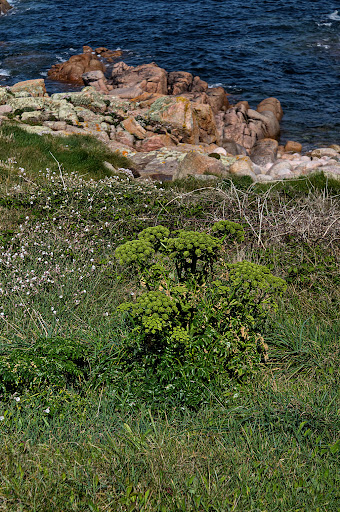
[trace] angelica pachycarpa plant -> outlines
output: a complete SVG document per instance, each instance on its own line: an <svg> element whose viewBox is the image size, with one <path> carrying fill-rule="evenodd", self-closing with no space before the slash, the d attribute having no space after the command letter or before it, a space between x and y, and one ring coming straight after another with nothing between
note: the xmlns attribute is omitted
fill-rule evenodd
<svg viewBox="0 0 340 512"><path fill-rule="evenodd" d="M269 310L276 307L278 297L285 291L285 282L272 274L268 268L246 261L230 264L223 260L223 250L226 244L241 244L245 235L242 225L228 221L219 221L212 226L210 233L182 230L172 233L162 225L143 230L136 240L130 241L116 248L115 256L123 268L129 267L137 270L144 285L131 300L122 304L119 309L126 314L131 324L131 336L127 343L126 358L127 366L140 386L152 387L153 392L175 393L194 405L201 402L203 389L221 379L240 378L256 372L260 363L266 359L266 345L262 336Z"/></svg>
<svg viewBox="0 0 340 512"><path fill-rule="evenodd" d="M216 238L206 233L191 231L180 230L175 238L168 238L166 248L168 253L175 264L178 281L187 281L189 277L194 277L195 280L201 280L206 277L211 270L213 262L217 259L218 253L221 247L221 242Z"/></svg>

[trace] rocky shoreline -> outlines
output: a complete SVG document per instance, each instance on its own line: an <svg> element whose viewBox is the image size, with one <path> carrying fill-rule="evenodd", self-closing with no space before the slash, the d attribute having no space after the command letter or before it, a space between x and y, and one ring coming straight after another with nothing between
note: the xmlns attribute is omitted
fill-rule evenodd
<svg viewBox="0 0 340 512"><path fill-rule="evenodd" d="M166 181L192 176L203 180L234 175L249 176L256 182L267 182L284 179L293 179L320 170L330 177L340 180L340 145L335 144L328 148L319 148L302 155L302 145L292 140L284 146L279 146L280 123L283 113L279 99L267 97L252 109L245 100L230 106L227 94L222 87L209 88L206 82L188 72L168 72L154 63L132 67L121 61L116 62L122 54L102 47L94 51L89 47L84 47L83 54L74 56L67 62L52 67L49 73L51 79L81 84L86 86L78 92L47 94L44 80L40 79L17 83L11 87L0 87L0 122L5 119L13 119L29 132L65 136L72 134L92 134L104 142L112 151L120 152L132 160L135 176Z"/></svg>

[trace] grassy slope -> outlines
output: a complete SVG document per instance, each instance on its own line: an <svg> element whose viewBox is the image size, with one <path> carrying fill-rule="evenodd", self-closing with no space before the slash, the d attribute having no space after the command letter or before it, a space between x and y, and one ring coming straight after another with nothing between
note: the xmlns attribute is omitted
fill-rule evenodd
<svg viewBox="0 0 340 512"><path fill-rule="evenodd" d="M5 417L0 423L0 510L41 511L102 511L106 510L175 511L340 511L339 476L339 330L339 185L320 176L295 183L253 189L245 179L235 183L227 180L211 187L203 187L194 182L178 183L177 188L165 189L117 178L95 182L82 180L65 172L78 170L49 144L60 144L49 138L30 138L30 153L43 155L36 169L26 152L20 153L20 136L11 139L9 148L1 147L1 161L16 156L17 162L3 164L0 200L0 239L3 246L0 265L0 323L2 348L33 343L40 336L61 335L81 339L96 351L106 352L111 344L127 334L126 327L115 314L116 306L133 290L134 276L123 280L113 258L114 247L147 226L161 223L170 227L208 229L215 220L224 218L244 222L248 240L225 255L231 260L247 258L270 266L274 272L288 280L289 290L267 336L270 360L255 379L243 386L228 384L223 397L208 391L205 405L197 412L184 410L177 403L167 403L163 409L156 409L136 396L118 396L114 388L87 388L82 391L44 389L37 393L21 393L19 402L12 398L0 403L0 415ZM49 159L49 150L64 164L64 184L59 178L58 170Z"/></svg>
<svg viewBox="0 0 340 512"><path fill-rule="evenodd" d="M28 133L14 124L7 123L1 126L0 131L0 175L2 179L6 178L13 162L24 168L36 173L49 168L52 172L59 171L57 161L69 172L75 172L89 178L103 178L112 174L105 166L104 161L108 162L116 168L123 167L128 167L129 163L125 157L110 152L103 143L90 136L72 136L60 137L49 135L42 136Z"/></svg>

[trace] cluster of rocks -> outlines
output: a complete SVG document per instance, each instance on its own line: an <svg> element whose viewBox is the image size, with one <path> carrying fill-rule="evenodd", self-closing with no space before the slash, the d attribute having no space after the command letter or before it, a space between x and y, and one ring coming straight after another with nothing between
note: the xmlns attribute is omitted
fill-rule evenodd
<svg viewBox="0 0 340 512"><path fill-rule="evenodd" d="M12 7L8 2L7 0L0 0L0 15L6 14Z"/></svg>
<svg viewBox="0 0 340 512"><path fill-rule="evenodd" d="M112 62L123 54L121 51L112 51L104 47L97 48L94 52L90 46L84 46L82 54L71 56L69 61L53 65L51 69L48 72L48 77L52 80L67 82L84 85L83 74L94 71L99 71L104 74L106 67L105 62Z"/></svg>
<svg viewBox="0 0 340 512"><path fill-rule="evenodd" d="M253 110L246 101L230 106L225 90L221 87L209 88L206 82L186 72L167 72L153 63L135 67L129 66L122 62L113 63L110 79L105 76L103 68L85 72L81 76L86 86L79 92L56 93L48 96L43 79L17 83L11 87L0 87L0 118L14 119L30 132L64 136L72 134L91 134L99 138L113 151L120 152L132 160L135 175L164 181L191 176L198 177L203 180L233 175L249 176L255 181L264 182L298 177L322 169L328 176L340 178L340 146L317 149L305 155L301 155L302 145L292 141L281 147L277 140L283 113L280 103L276 98L266 98ZM103 54L114 61L116 57L105 48L96 49L96 54L85 47L83 63L102 62L98 56ZM77 60L74 67L79 67L79 74L83 69ZM64 64L63 72L67 72L69 62Z"/></svg>

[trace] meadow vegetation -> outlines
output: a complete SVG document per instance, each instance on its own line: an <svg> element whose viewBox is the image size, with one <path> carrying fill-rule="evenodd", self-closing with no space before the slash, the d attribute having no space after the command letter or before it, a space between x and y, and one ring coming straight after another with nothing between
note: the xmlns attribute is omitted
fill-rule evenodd
<svg viewBox="0 0 340 512"><path fill-rule="evenodd" d="M120 174L114 175L102 163L107 160L115 167L128 167L128 161L109 154L96 139L73 137L59 139L29 135L17 128L0 126L0 511L175 511L327 512L340 510L339 298L340 184L319 174L285 183L253 184L246 178L204 183L188 180L166 184L142 182Z"/></svg>

